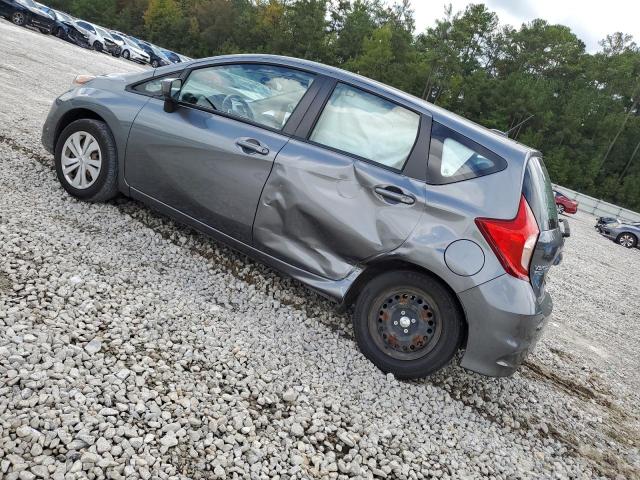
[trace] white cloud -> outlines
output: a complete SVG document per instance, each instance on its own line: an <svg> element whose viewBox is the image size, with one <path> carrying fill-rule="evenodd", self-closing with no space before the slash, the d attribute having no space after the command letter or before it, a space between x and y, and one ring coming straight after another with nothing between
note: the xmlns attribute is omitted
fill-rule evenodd
<svg viewBox="0 0 640 480"><path fill-rule="evenodd" d="M542 18L551 23L557 23L569 26L572 30L587 46L587 51L592 52L599 50L598 42L608 34L620 31L633 35L636 42L640 44L640 0L611 0L607 2L590 0L486 0L485 3L489 9L497 13L502 24L508 24L517 27L536 18ZM416 14L417 31L421 31L435 24L435 19L443 17L445 4L452 4L454 13L464 9L468 4L477 2L458 0L442 1L424 0L413 0L412 4Z"/></svg>

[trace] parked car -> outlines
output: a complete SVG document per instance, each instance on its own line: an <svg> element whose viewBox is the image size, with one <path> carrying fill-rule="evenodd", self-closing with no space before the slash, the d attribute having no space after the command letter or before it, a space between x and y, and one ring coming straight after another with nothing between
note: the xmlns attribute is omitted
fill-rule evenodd
<svg viewBox="0 0 640 480"><path fill-rule="evenodd" d="M606 227L615 224L620 223L618 219L613 217L598 217L596 223L595 228L598 232L602 233L602 230Z"/></svg>
<svg viewBox="0 0 640 480"><path fill-rule="evenodd" d="M353 320L356 340L363 353L382 370L403 378L425 377L445 366L462 347L462 366L485 375L511 375L534 346L553 308L545 284L547 271L561 260L565 232L558 220L551 184L540 153L415 97L351 73L309 61L269 55L231 55L183 63L141 73L77 78L77 86L54 102L42 131L44 147L54 155L58 179L69 195L91 202L105 201L122 192L275 267L344 306L356 305Z"/></svg>
<svg viewBox="0 0 640 480"><path fill-rule="evenodd" d="M0 0L0 16L10 19L15 25L22 26L31 26L37 28L43 33L50 34L56 21L48 14L39 9L33 0Z"/></svg>
<svg viewBox="0 0 640 480"><path fill-rule="evenodd" d="M87 36L89 43L94 50L101 52L106 49L106 42L102 35L97 31L96 26L90 23L83 20L76 20L75 25L81 32Z"/></svg>
<svg viewBox="0 0 640 480"><path fill-rule="evenodd" d="M51 16L56 21L51 33L64 40L82 47L86 49L90 47L88 36L83 33L80 29L76 27L74 19L72 17L65 13L57 11L48 7L44 7L43 10Z"/></svg>
<svg viewBox="0 0 640 480"><path fill-rule="evenodd" d="M574 214L578 211L578 202L569 198L569 197L562 193L556 190L554 190L555 201L558 213L563 214L563 213Z"/></svg>
<svg viewBox="0 0 640 480"><path fill-rule="evenodd" d="M112 37L108 31L101 27L95 26L96 30L103 40L103 50L115 57L119 57L121 53L121 47L116 40Z"/></svg>
<svg viewBox="0 0 640 480"><path fill-rule="evenodd" d="M121 45L121 56L126 59L129 60L144 64L146 63L150 63L149 55L140 48L136 43L121 32L110 31L111 36Z"/></svg>
<svg viewBox="0 0 640 480"><path fill-rule="evenodd" d="M606 237L627 248L633 248L638 246L638 242L640 238L640 223L611 223L601 227L600 232Z"/></svg>
<svg viewBox="0 0 640 480"><path fill-rule="evenodd" d="M172 63L158 48L151 44L147 42L138 39L134 37L129 37L135 41L138 46L149 55L150 59L150 64L154 69L163 66L169 65Z"/></svg>
<svg viewBox="0 0 640 480"><path fill-rule="evenodd" d="M178 63L182 62L181 58L180 57L177 53L164 49L160 48L160 50L167 59L172 63Z"/></svg>

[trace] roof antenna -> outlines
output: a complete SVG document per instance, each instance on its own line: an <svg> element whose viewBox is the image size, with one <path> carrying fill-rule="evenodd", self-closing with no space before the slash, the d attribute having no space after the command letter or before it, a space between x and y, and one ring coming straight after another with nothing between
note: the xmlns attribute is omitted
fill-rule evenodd
<svg viewBox="0 0 640 480"><path fill-rule="evenodd" d="M536 115L532 114L531 115L510 129L504 134L508 137L510 133L516 129L518 129L524 124Z"/></svg>

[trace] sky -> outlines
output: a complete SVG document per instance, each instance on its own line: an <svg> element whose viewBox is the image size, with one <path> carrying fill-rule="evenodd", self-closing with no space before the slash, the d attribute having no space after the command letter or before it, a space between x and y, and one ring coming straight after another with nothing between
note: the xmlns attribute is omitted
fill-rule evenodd
<svg viewBox="0 0 640 480"><path fill-rule="evenodd" d="M485 3L490 10L497 13L501 23L518 27L522 24L536 18L542 18L553 24L557 23L569 26L572 30L586 45L587 52L592 53L601 49L597 43L608 34L619 31L633 35L636 43L640 44L640 0L610 0L606 1L580 0L481 0L472 1L457 0L411 0L415 13L417 30L421 31L435 24L435 19L443 17L445 5L452 4L454 13L462 10L470 3Z"/></svg>

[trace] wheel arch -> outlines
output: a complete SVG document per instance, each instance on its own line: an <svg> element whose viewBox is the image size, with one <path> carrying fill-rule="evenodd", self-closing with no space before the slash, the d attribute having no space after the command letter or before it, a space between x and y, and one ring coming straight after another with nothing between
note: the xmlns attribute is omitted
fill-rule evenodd
<svg viewBox="0 0 640 480"><path fill-rule="evenodd" d="M463 325L463 334L461 347L465 348L467 343L468 327L467 315L461 301L456 293L447 282L434 272L424 267L402 259L395 258L391 259L383 259L367 264L364 269L353 282L345 295L342 303L345 308L352 306L357 299L359 294L367 283L380 274L392 271L407 270L423 274L432 278L442 285L451 295L455 302L464 320Z"/></svg>
<svg viewBox="0 0 640 480"><path fill-rule="evenodd" d="M100 115L94 111L87 108L75 108L66 112L59 120L54 133L54 148L55 148L62 132L65 128L76 120L87 119L91 119L101 121L108 125L108 122Z"/></svg>

